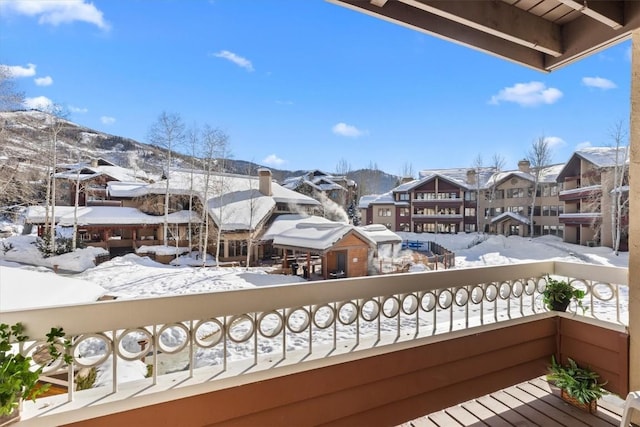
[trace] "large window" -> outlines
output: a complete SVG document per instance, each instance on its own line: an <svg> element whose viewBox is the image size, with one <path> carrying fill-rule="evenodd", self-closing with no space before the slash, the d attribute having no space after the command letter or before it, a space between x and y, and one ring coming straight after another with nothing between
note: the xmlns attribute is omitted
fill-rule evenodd
<svg viewBox="0 0 640 427"><path fill-rule="evenodd" d="M405 223L401 222L399 225L399 231L408 232L410 232L411 231L409 223Z"/></svg>
<svg viewBox="0 0 640 427"><path fill-rule="evenodd" d="M391 215L391 209L389 208L379 208L378 211L378 216L381 217L390 217Z"/></svg>
<svg viewBox="0 0 640 427"><path fill-rule="evenodd" d="M464 193L464 199L468 201L475 201L476 199L476 193L473 191L468 191Z"/></svg>
<svg viewBox="0 0 640 427"><path fill-rule="evenodd" d="M464 215L468 217L475 216L476 214L476 209L474 208L465 208L464 211Z"/></svg>
<svg viewBox="0 0 640 427"><path fill-rule="evenodd" d="M407 193L399 193L398 196L398 200L401 201L409 201L410 199L410 195Z"/></svg>
<svg viewBox="0 0 640 427"><path fill-rule="evenodd" d="M399 212L399 216L403 217L411 215L410 214L410 209L406 207L402 207L404 208L400 208Z"/></svg>
<svg viewBox="0 0 640 427"><path fill-rule="evenodd" d="M229 240L228 243L229 252L227 256L232 257L247 256L247 242L243 240Z"/></svg>
<svg viewBox="0 0 640 427"><path fill-rule="evenodd" d="M520 188L511 188L506 190L506 198L520 198L525 197L525 193L524 189Z"/></svg>

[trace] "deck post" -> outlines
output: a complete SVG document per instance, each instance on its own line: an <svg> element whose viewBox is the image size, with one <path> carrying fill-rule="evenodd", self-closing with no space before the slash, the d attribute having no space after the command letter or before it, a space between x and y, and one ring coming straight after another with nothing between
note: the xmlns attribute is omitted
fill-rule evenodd
<svg viewBox="0 0 640 427"><path fill-rule="evenodd" d="M630 164L629 169L630 179L629 194L630 204L629 237L630 241L629 250L629 311L630 361L640 361L640 216L636 213L640 211L640 29L633 32L632 39L631 86L630 96L631 100L630 113ZM640 390L640 363L630 363L629 378L629 385L631 390Z"/></svg>

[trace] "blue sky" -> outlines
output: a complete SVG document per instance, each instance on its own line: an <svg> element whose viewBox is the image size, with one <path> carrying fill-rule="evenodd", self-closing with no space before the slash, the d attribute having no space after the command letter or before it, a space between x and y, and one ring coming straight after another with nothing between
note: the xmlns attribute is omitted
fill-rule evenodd
<svg viewBox="0 0 640 427"><path fill-rule="evenodd" d="M619 122L628 123L630 91L630 44L629 40L582 61L546 74L320 0L109 1L105 0L22 1L0 0L0 64L7 66L32 106L50 102L64 106L71 112L70 119L82 125L109 133L146 142L149 129L162 111L180 114L187 125L211 125L228 133L232 157L282 169L320 169L332 172L343 158L354 169L376 165L387 173L400 175L408 165L414 170L470 166L480 153L487 164L495 152L505 157L507 169L514 168L535 140L542 136L549 138L555 163L566 162L576 147L611 145L611 128Z"/></svg>

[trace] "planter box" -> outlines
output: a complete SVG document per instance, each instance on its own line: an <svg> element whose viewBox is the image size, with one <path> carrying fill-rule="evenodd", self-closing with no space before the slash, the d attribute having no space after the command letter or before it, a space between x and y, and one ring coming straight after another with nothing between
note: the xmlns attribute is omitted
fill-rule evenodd
<svg viewBox="0 0 640 427"><path fill-rule="evenodd" d="M581 403L576 399L572 397L563 389L561 389L561 398L568 403L576 407L592 414L597 414L597 402L598 401L594 400L588 403Z"/></svg>

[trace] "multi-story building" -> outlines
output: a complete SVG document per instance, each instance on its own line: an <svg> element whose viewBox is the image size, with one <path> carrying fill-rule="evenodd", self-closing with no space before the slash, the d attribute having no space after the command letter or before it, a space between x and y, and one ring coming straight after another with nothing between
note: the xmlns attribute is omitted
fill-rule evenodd
<svg viewBox="0 0 640 427"><path fill-rule="evenodd" d="M565 241L586 245L594 245L613 246L613 234L615 207L615 195L621 194L621 202L623 206L620 227L621 234L620 249L626 250L628 243L626 226L628 218L628 210L626 204L628 196L628 156L626 147L589 147L575 152L556 178L564 187L559 196L564 205L564 211L560 217L560 222L565 228Z"/></svg>
<svg viewBox="0 0 640 427"><path fill-rule="evenodd" d="M345 208L349 206L354 201L357 187L355 182L345 176L329 174L319 170L312 170L301 176L291 177L284 180L282 184L283 187L309 196L321 201L330 200Z"/></svg>
<svg viewBox="0 0 640 427"><path fill-rule="evenodd" d="M533 205L534 235L552 234L562 236L563 230L557 219L563 208L558 198L557 174L563 165L556 165L544 168L540 172L535 204L533 199L535 176L527 161L520 161L518 171L497 172L491 168L426 170L421 172L419 180L404 179L401 185L382 195L368 196L361 198L359 206L363 222L367 224L383 224L395 231L404 231L438 233L449 233L482 231L510 235L528 236L530 232L531 209Z"/></svg>

